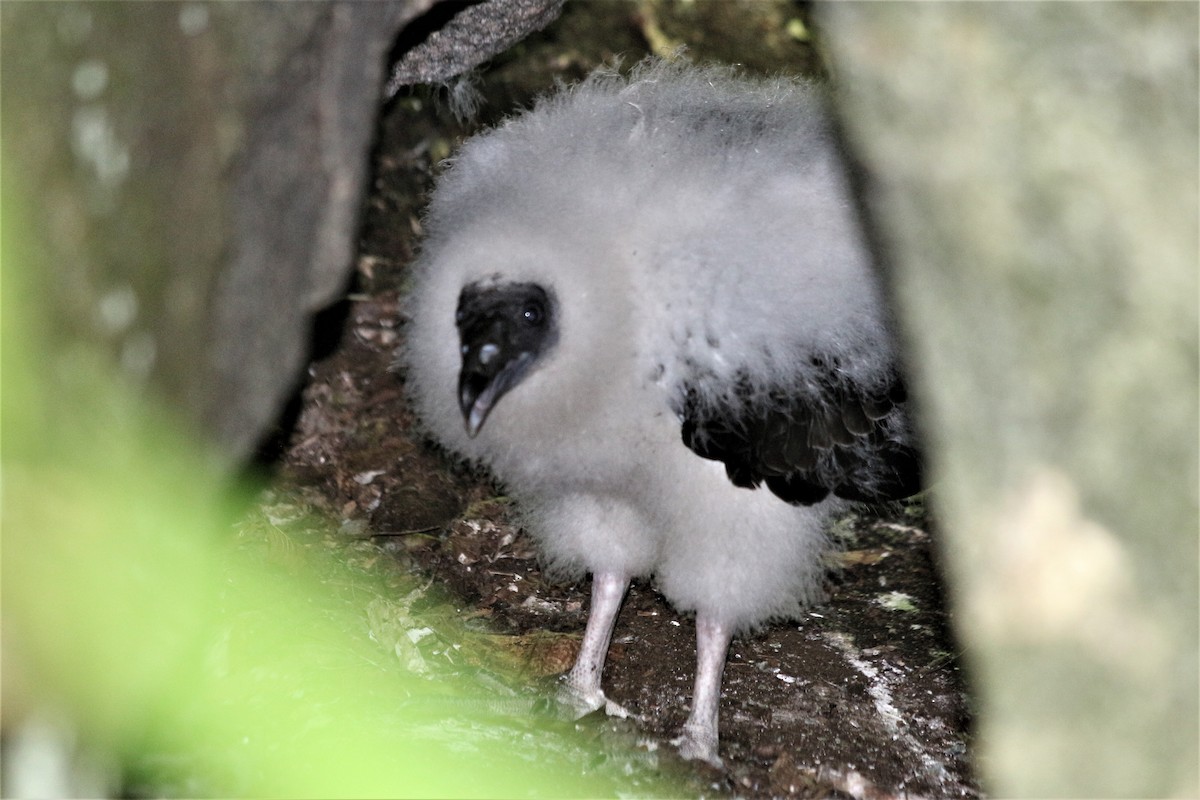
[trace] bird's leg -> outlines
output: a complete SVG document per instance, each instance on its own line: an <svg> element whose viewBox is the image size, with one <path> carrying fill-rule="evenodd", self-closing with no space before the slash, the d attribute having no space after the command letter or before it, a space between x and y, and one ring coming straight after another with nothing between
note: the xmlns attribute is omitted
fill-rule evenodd
<svg viewBox="0 0 1200 800"><path fill-rule="evenodd" d="M561 701L572 707L578 718L603 706L610 715L624 717L630 715L624 708L606 698L601 687L601 677L616 618L630 579L624 574L609 572L598 572L593 575L591 608L577 660L565 680L560 696Z"/></svg>
<svg viewBox="0 0 1200 800"><path fill-rule="evenodd" d="M696 620L697 662L692 709L679 737L674 742L683 758L704 760L719 767L723 764L718 755L718 725L721 682L732 634L729 625L706 615L698 614Z"/></svg>

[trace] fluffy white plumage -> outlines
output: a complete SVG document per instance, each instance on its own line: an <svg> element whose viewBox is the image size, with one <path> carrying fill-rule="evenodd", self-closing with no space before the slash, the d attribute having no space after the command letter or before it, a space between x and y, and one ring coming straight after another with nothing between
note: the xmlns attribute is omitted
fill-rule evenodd
<svg viewBox="0 0 1200 800"><path fill-rule="evenodd" d="M697 615L699 659L693 710L680 741L683 754L716 762L718 684L730 636L772 619L793 616L819 592L825 522L846 498L911 494L916 465L899 387L892 335L820 90L799 80L745 80L729 70L646 62L626 78L604 71L467 143L439 181L426 218L427 238L415 270L405 364L411 397L430 432L450 450L490 468L517 498L549 568L566 578L594 574L593 605L583 650L566 686L582 711L605 703L599 679L614 617L630 577L650 577L674 607ZM526 353L492 397L475 372L517 362L515 353Z"/></svg>

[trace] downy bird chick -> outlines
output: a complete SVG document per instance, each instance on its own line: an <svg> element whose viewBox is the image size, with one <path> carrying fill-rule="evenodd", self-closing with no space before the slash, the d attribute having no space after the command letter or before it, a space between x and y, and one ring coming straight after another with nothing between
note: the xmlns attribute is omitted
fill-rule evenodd
<svg viewBox="0 0 1200 800"><path fill-rule="evenodd" d="M550 573L569 578L593 577L591 610L577 662L564 681L564 693L581 714L607 706L600 679L617 612L631 578L649 578L678 610L696 614L697 666L692 708L677 743L683 756L717 763L720 680L732 635L796 615L819 594L826 523L847 501L906 497L919 489L919 461L908 416L894 337L821 90L801 80L744 78L732 70L648 61L626 77L604 70L466 143L440 179L426 215L427 235L414 274L404 365L410 395L429 432L449 450L489 468L517 499Z"/></svg>

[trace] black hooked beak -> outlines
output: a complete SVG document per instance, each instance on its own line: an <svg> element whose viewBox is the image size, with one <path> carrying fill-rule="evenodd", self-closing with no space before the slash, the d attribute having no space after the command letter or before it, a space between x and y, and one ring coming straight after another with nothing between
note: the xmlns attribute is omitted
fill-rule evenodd
<svg viewBox="0 0 1200 800"><path fill-rule="evenodd" d="M498 322L490 327L489 335L476 344L462 343L463 363L459 378L459 402L468 435L474 438L482 427L492 409L501 397L522 379L535 357L529 352L507 352L503 343L506 339L502 324Z"/></svg>
<svg viewBox="0 0 1200 800"><path fill-rule="evenodd" d="M553 346L557 337L551 297L542 287L531 283L513 283L486 286L472 284L464 288L459 298L456 321L460 336L462 361L458 386L458 400L468 435L474 439L501 397L522 381L541 355Z"/></svg>

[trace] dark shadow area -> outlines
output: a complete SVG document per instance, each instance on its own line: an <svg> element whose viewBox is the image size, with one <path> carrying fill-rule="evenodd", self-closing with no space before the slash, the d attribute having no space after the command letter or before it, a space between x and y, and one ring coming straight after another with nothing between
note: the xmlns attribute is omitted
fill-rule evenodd
<svg viewBox="0 0 1200 800"><path fill-rule="evenodd" d="M414 48L426 42L433 33L440 30L465 9L479 4L482 0L441 0L441 2L435 2L427 12L409 22L400 33L389 53L388 62L393 64Z"/></svg>
<svg viewBox="0 0 1200 800"><path fill-rule="evenodd" d="M295 432L296 426L304 406L303 391L309 380L308 374L302 374L267 434L258 443L248 464L248 472L253 475L269 476L273 474L284 457ZM309 342L309 356L305 363L313 363L327 358L335 352L341 341L352 304L349 295L352 289L342 298L318 312L313 317Z"/></svg>

